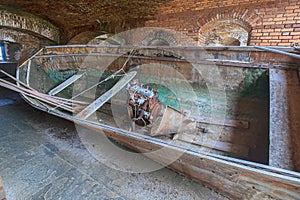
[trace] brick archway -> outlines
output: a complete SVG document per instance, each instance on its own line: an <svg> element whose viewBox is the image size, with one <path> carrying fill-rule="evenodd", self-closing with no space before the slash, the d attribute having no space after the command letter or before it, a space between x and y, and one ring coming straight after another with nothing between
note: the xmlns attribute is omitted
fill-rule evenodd
<svg viewBox="0 0 300 200"><path fill-rule="evenodd" d="M175 38L172 33L166 32L168 31L158 30L160 31L155 31L150 33L142 42L142 45L147 46L174 46L178 43L177 42Z"/></svg>
<svg viewBox="0 0 300 200"><path fill-rule="evenodd" d="M197 23L199 27L198 45L202 46L209 45L221 45L228 46L232 44L242 46L246 46L249 42L249 38L252 28L262 23L262 19L259 15L244 8L236 8L229 11L217 12L217 11L210 13L210 15L205 18L199 19Z"/></svg>
<svg viewBox="0 0 300 200"><path fill-rule="evenodd" d="M251 30L251 26L247 23L241 20L237 19L218 19L220 20L215 20L206 24L202 26L199 32L199 36L198 45L203 46L208 46L206 45L213 46L247 46L249 39L249 34Z"/></svg>

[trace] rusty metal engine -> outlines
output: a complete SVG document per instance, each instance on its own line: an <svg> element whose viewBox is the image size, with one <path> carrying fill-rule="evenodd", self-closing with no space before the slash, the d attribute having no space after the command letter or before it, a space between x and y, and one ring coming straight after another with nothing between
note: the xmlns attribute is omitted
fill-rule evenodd
<svg viewBox="0 0 300 200"><path fill-rule="evenodd" d="M141 84L136 78L129 83L127 87L128 95L129 110L129 114L131 118L137 125L144 126L150 125L150 124L154 123L158 116L162 115L163 110L163 106L158 97L158 90L157 88L153 88L147 85Z"/></svg>

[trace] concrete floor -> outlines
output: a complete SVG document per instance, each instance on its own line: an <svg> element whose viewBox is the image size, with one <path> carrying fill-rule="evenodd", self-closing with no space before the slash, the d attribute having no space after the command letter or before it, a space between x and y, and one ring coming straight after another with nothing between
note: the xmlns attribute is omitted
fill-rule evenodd
<svg viewBox="0 0 300 200"><path fill-rule="evenodd" d="M176 199L226 199L220 195L206 187L166 168L154 172L138 174L121 172L110 168L98 161L94 159L84 147L80 141L76 139L76 135L63 137L59 137L55 134L55 130L72 129L72 123L66 121L33 108L23 101L18 94L4 89L0 87L0 173L6 194L8 200L19 199L88 199Z"/></svg>

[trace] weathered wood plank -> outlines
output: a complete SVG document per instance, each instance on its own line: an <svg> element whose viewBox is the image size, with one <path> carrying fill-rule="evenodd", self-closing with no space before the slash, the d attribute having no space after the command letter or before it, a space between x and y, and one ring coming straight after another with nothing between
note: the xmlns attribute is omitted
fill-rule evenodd
<svg viewBox="0 0 300 200"><path fill-rule="evenodd" d="M191 135L184 134L180 134L178 138L180 140L190 143L206 147L217 150L227 152L234 153L244 157L247 157L249 153L249 147L243 145L235 144L227 142L217 141L212 141L204 142L199 140L199 137L198 137Z"/></svg>
<svg viewBox="0 0 300 200"><path fill-rule="evenodd" d="M208 124L224 126L239 128L249 129L249 121L245 120L233 119L226 119L223 121L219 121L215 120L207 121L207 119L203 117L199 116L190 116L193 118L198 122Z"/></svg>
<svg viewBox="0 0 300 200"><path fill-rule="evenodd" d="M83 76L83 74L78 74L80 75L74 75L54 88L49 91L48 94L50 95L54 95L58 93L63 90L70 85Z"/></svg>
<svg viewBox="0 0 300 200"><path fill-rule="evenodd" d="M133 72L130 72L120 80L108 91L102 95L89 105L76 115L76 118L86 119L90 116L97 110L106 102L110 99L118 92L128 84L135 76L137 72L135 71L131 71Z"/></svg>

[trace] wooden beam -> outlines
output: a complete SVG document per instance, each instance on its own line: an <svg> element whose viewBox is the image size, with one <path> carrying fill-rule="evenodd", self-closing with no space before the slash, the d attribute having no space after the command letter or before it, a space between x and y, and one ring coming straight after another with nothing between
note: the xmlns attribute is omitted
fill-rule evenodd
<svg viewBox="0 0 300 200"><path fill-rule="evenodd" d="M49 91L48 94L50 95L54 95L58 93L73 83L80 78L81 78L84 73L83 74L75 75L72 76L54 88Z"/></svg>
<svg viewBox="0 0 300 200"><path fill-rule="evenodd" d="M138 72L134 71L128 73L120 80L108 91L102 95L89 105L76 115L76 118L85 119L86 119L90 116L97 110L106 102L110 99L123 88L134 78L137 73Z"/></svg>

